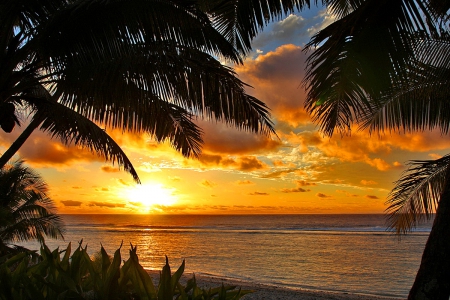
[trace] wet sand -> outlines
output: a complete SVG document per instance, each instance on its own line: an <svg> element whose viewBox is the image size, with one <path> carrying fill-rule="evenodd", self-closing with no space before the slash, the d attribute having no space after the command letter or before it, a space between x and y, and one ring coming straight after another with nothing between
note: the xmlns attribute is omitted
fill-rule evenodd
<svg viewBox="0 0 450 300"><path fill-rule="evenodd" d="M400 298L384 297L378 296L354 294L342 292L336 292L320 291L301 289L294 289L283 287L259 284L226 278L219 278L200 274L196 274L195 277L199 286L203 288L212 288L220 286L222 283L226 286L235 286L244 290L252 290L253 293L248 294L241 298L243 300L385 300L402 299ZM149 272L152 276L156 285L160 274L160 273L151 271ZM181 282L185 283L186 279L192 278L192 274L183 275Z"/></svg>

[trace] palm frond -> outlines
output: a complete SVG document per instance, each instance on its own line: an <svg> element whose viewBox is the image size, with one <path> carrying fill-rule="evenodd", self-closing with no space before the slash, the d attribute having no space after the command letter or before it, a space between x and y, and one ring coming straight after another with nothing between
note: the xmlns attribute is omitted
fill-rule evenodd
<svg viewBox="0 0 450 300"><path fill-rule="evenodd" d="M273 127L267 107L261 102L245 93L245 84L238 79L232 69L221 64L210 55L194 49L171 49L163 47L158 49L145 49L136 49L137 53L132 58L119 58L101 63L81 64L73 64L67 67L62 78L57 84L56 94L61 94L61 102L73 109L77 108L85 116L103 124L107 119L114 127L119 126L124 118L123 111L133 112L133 119L134 125L130 126L131 122L123 122L122 126L128 130L146 130L150 132L154 132L154 127L144 127L145 124L150 124L146 119L150 120L163 109L169 109L172 105L176 105L195 116L210 118L223 121L239 128L255 132L268 134L274 132ZM163 123L158 123L153 126L159 126Z"/></svg>
<svg viewBox="0 0 450 300"><path fill-rule="evenodd" d="M42 98L37 99L28 99L37 108L33 118L42 120L41 129L45 132L49 132L52 137L56 137L66 144L74 143L73 144L87 149L105 158L105 160L115 163L124 168L124 170L130 173L135 181L139 182L139 178L129 159L117 143L102 129L93 122L74 111L57 102L43 100Z"/></svg>
<svg viewBox="0 0 450 300"><path fill-rule="evenodd" d="M361 115L373 109L371 99L380 98L386 91L390 89L392 76L406 80L405 67L414 53L414 35L419 31L424 36L431 36L434 29L424 20L430 15L421 8L419 1L379 1L369 0L364 2L342 18L316 34L306 46L306 50L314 49L308 60L308 68L304 83L309 92L304 106L309 113L313 115L315 121L321 123L321 129L328 135L332 135L335 129L343 133L348 132L348 125L360 121Z"/></svg>
<svg viewBox="0 0 450 300"><path fill-rule="evenodd" d="M447 175L450 170L450 154L436 160L410 161L408 169L396 183L394 188L389 195L386 203L390 205L386 210L388 214L388 227L395 230L398 233L405 233L415 227L418 223L424 219L429 219L437 207L441 195L443 191Z"/></svg>
<svg viewBox="0 0 450 300"><path fill-rule="evenodd" d="M310 0L270 0L266 1L256 0L237 0L233 1L223 0L202 0L200 5L211 17L213 25L234 47L244 54L251 50L251 40L271 21L279 20L282 16L295 11L295 9L300 10L310 6Z"/></svg>
<svg viewBox="0 0 450 300"><path fill-rule="evenodd" d="M408 81L403 78L399 80L393 75L393 86L381 98L372 100L373 108L362 114L361 123L362 128L368 128L372 131L377 131L381 132L385 130L404 131L408 132L439 128L443 134L448 134L450 126L450 101L448 96L450 92L450 41L446 38L437 39L419 38L415 51L415 59L411 59L407 67Z"/></svg>
<svg viewBox="0 0 450 300"><path fill-rule="evenodd" d="M23 161L19 160L8 164L0 170L0 240L3 242L26 241L32 239L37 239L42 243L45 236L53 238L63 238L64 227L61 218L53 212L54 208L53 202L47 195L47 186L40 176L30 168L24 166Z"/></svg>
<svg viewBox="0 0 450 300"><path fill-rule="evenodd" d="M100 57L116 56L128 56L128 46L144 43L149 45L166 41L172 41L181 46L199 49L234 62L241 62L241 56L236 50L212 25L207 15L198 8L195 1L128 0L108 1L95 0L93 1L78 1L61 8L57 13L53 14L52 19L38 28L39 34L35 42L35 46L42 57L52 57L56 62L67 57L71 57L81 61L85 59L84 54L85 50L91 51L95 49Z"/></svg>

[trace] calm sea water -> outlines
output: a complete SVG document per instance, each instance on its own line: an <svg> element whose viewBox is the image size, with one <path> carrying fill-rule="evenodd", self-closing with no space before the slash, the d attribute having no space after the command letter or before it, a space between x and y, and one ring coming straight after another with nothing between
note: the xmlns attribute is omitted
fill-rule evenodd
<svg viewBox="0 0 450 300"><path fill-rule="evenodd" d="M59 246L64 249L70 240L75 247L81 239L92 253L100 249L101 243L110 255L118 248L123 240L122 257L127 258L130 243L137 245L141 264L146 268L160 270L164 263L166 254L173 268L177 268L185 258L187 272L207 274L272 285L301 288L404 297L412 285L431 226L428 223L400 239L391 232L386 232L384 215L207 215L62 215L67 229L64 241L47 241L51 250ZM32 248L37 246L33 244L27 244Z"/></svg>

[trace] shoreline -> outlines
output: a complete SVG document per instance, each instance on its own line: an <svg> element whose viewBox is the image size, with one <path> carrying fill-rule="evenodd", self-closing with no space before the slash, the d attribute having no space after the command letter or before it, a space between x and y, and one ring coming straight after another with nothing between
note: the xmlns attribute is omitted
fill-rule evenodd
<svg viewBox="0 0 450 300"><path fill-rule="evenodd" d="M291 288L283 286L279 286L256 283L238 279L218 277L204 274L195 273L196 280L198 285L204 288L220 286L222 284L230 286L235 286L244 290L251 290L255 292L246 295L241 298L243 300L397 300L402 298L398 297L382 296L359 294L347 292L328 291L322 290L314 290L299 288ZM159 280L159 271L150 270L146 270L150 275L155 285L157 285ZM182 276L180 282L185 283L187 279L192 278L192 273L187 273Z"/></svg>

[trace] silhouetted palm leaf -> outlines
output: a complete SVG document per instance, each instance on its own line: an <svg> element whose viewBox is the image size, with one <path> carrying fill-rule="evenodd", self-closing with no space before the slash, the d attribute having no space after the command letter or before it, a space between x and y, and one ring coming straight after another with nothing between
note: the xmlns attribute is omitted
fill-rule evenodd
<svg viewBox="0 0 450 300"><path fill-rule="evenodd" d="M0 169L0 240L3 245L13 242L22 241L26 241L36 239L43 243L45 235L52 238L63 238L63 228L61 218L53 212L54 207L53 202L47 195L47 186L40 176L30 169L24 166L22 161L17 161Z"/></svg>
<svg viewBox="0 0 450 300"><path fill-rule="evenodd" d="M380 99L373 99L373 108L362 114L362 128L368 127L372 130L379 131L391 130L408 132L439 128L443 134L448 134L450 125L450 101L448 95L450 95L450 42L446 36L440 39L424 38L418 38L414 52L415 59L411 59L407 67L408 80L397 80L393 76L393 87Z"/></svg>
<svg viewBox="0 0 450 300"><path fill-rule="evenodd" d="M3 27L0 37L0 47L6 54L0 58L3 75L0 79L2 102L34 107L34 120L45 120L41 127L52 135L97 152L108 160L118 162L138 180L129 160L108 135L99 131L98 125L136 132L146 132L158 141L167 140L185 156L197 156L200 152L202 142L200 129L193 123L193 119L198 117L222 121L237 128L265 134L273 134L274 130L267 107L260 101L244 92L246 85L238 79L232 69L219 63L218 58L234 63L241 63L246 49L238 45L217 26L218 15L208 8L205 2L170 0L118 0L114 1L46 0L38 3L28 0L5 0L0 5L0 17ZM272 19L279 13L290 11L296 6L302 5L303 1L286 1L281 5L271 0L262 7L270 8ZM47 89L47 95L35 96L38 89ZM8 116L9 125L15 125L9 121L15 116ZM251 30L245 26L238 30ZM250 12L258 15L257 9ZM245 4L252 1L240 0ZM74 115L66 110L74 110ZM244 9L244 14L250 13Z"/></svg>
<svg viewBox="0 0 450 300"><path fill-rule="evenodd" d="M436 24L427 22L431 17L428 10L424 6L426 1L405 0L401 1L352 1L350 5L335 5L335 11L343 17L316 34L307 45L306 49L314 50L309 57L307 74L305 80L305 84L308 89L308 95L305 105L308 112L313 115L313 120L319 123L322 131L328 135L332 135L335 129L342 133L349 132L351 123L357 123L361 121L361 116L373 109L372 99L379 99L391 88L392 78L396 76L396 82L407 81L408 77L405 67L413 56L415 43L415 35L419 32L426 37L431 37L436 31ZM343 10L340 14L338 9Z"/></svg>
<svg viewBox="0 0 450 300"><path fill-rule="evenodd" d="M390 194L386 203L390 204L386 211L389 213L389 227L396 230L399 233L405 233L416 226L419 222L430 218L437 207L439 199L443 191L447 173L450 167L450 154L436 160L416 161L410 161L409 168L397 182L395 187Z"/></svg>

